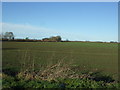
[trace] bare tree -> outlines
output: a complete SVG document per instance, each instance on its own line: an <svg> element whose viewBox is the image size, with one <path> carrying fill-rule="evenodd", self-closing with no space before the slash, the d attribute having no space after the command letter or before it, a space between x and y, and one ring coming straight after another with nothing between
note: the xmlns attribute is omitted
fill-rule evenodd
<svg viewBox="0 0 120 90"><path fill-rule="evenodd" d="M4 39L14 40L14 36L13 32L5 32L5 34L3 36Z"/></svg>

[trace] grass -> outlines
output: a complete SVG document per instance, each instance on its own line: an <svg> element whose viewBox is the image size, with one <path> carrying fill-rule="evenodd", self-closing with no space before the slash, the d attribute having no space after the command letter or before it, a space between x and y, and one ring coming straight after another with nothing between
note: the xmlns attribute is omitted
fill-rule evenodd
<svg viewBox="0 0 120 90"><path fill-rule="evenodd" d="M27 76L28 79L26 81L22 82L27 84L26 82L34 75L38 78L43 81L48 80L45 82L50 83L50 80L54 80L58 86L61 85L59 81L57 81L57 78L60 77L67 79L68 77L74 81L75 78L72 77L77 77L78 81L79 82L85 82L83 83L84 85L86 81L84 81L84 79L88 81L89 82L95 83L95 86L96 87L105 87L100 85L102 79L103 83L104 82L106 87L109 87L107 84L110 84L110 88L111 87L117 84L113 84L115 79L116 80L117 80L118 66L118 44L114 43L104 43L76 42L3 42L3 51L2 55L3 60L2 65L3 63L3 73L11 77L17 77L18 81L21 81L21 78ZM87 87L91 88L94 87L94 86L90 86L93 84L88 83L87 86L83 85L83 87ZM82 87L82 85L76 86L72 85L73 83L69 86L72 87ZM41 73L43 73L43 77L41 79ZM16 83L19 83L15 81L17 80L12 80ZM78 79L78 77L81 77L81 80ZM65 83L65 82L62 78L62 82ZM54 69L50 68L54 66ZM35 77L33 80L36 80ZM34 82L29 82L31 83L35 82L33 81ZM64 87L69 87L67 83L68 86ZM19 85L20 84L16 85L19 86ZM50 87L52 87L51 84ZM40 77L39 75L40 72ZM36 76L38 75L39 77ZM45 77L46 74L46 79Z"/></svg>

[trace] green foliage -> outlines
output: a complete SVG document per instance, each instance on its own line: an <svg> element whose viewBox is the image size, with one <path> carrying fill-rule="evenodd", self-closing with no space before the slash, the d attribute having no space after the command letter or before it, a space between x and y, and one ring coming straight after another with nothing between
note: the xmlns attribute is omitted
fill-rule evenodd
<svg viewBox="0 0 120 90"><path fill-rule="evenodd" d="M7 77L4 77L2 83L3 81L3 88L119 88L120 86L117 85L120 85L119 83L114 83L116 82L111 83L107 83L103 81L96 81L85 78L81 79L77 78L79 79L74 79L68 78L64 79L62 78L58 78L57 81L51 81L35 80L25 80L14 78L9 76L5 76Z"/></svg>
<svg viewBox="0 0 120 90"><path fill-rule="evenodd" d="M12 88L17 86L17 83L15 82L15 78L14 78L10 76L5 76L2 80L2 87L5 88Z"/></svg>
<svg viewBox="0 0 120 90"><path fill-rule="evenodd" d="M29 37L24 38L27 40L29 40Z"/></svg>

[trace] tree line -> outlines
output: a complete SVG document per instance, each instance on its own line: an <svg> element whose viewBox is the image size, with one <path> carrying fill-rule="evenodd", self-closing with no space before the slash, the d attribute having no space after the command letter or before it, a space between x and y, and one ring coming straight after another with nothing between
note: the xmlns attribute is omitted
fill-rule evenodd
<svg viewBox="0 0 120 90"><path fill-rule="evenodd" d="M7 32L3 33L0 35L2 38L1 37L2 41L32 41L30 42L34 41L38 41L51 42L61 42L62 40L61 36L52 36L48 38L43 38L42 40L30 39L29 38L29 37L24 38L26 39L15 39L15 34L14 36L13 32Z"/></svg>
<svg viewBox="0 0 120 90"><path fill-rule="evenodd" d="M0 40L3 41L11 41L24 42L93 42L91 41L70 41L67 39L63 41L61 37L62 36L52 36L48 38L44 38L40 40L34 39L29 39L29 37L27 37L24 39L15 39L15 36L13 32L4 32L6 33L1 33L0 36ZM108 43L108 42L97 41L95 42L104 43ZM109 43L118 43L120 42L110 41Z"/></svg>

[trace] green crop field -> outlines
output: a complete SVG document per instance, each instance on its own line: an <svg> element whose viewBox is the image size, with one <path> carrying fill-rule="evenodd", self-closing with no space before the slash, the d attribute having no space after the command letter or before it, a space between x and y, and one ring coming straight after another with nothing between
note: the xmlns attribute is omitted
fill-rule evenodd
<svg viewBox="0 0 120 90"><path fill-rule="evenodd" d="M3 42L3 62L3 69L7 69L12 68L18 70L29 67L30 64L31 66L34 62L34 68L36 69L40 69L42 65L44 68L44 66L57 63L58 61L62 61L71 65L72 66L78 66L82 68L93 69L98 69L107 73L113 74L118 72L118 64L117 60L118 56L118 44L114 43L99 43L81 42Z"/></svg>
<svg viewBox="0 0 120 90"><path fill-rule="evenodd" d="M82 42L3 42L2 45L2 61L3 79L2 84L3 82L3 88L14 88L18 87L23 88L101 88L119 88L117 83L116 83L118 79L118 44L116 43L102 43Z"/></svg>

